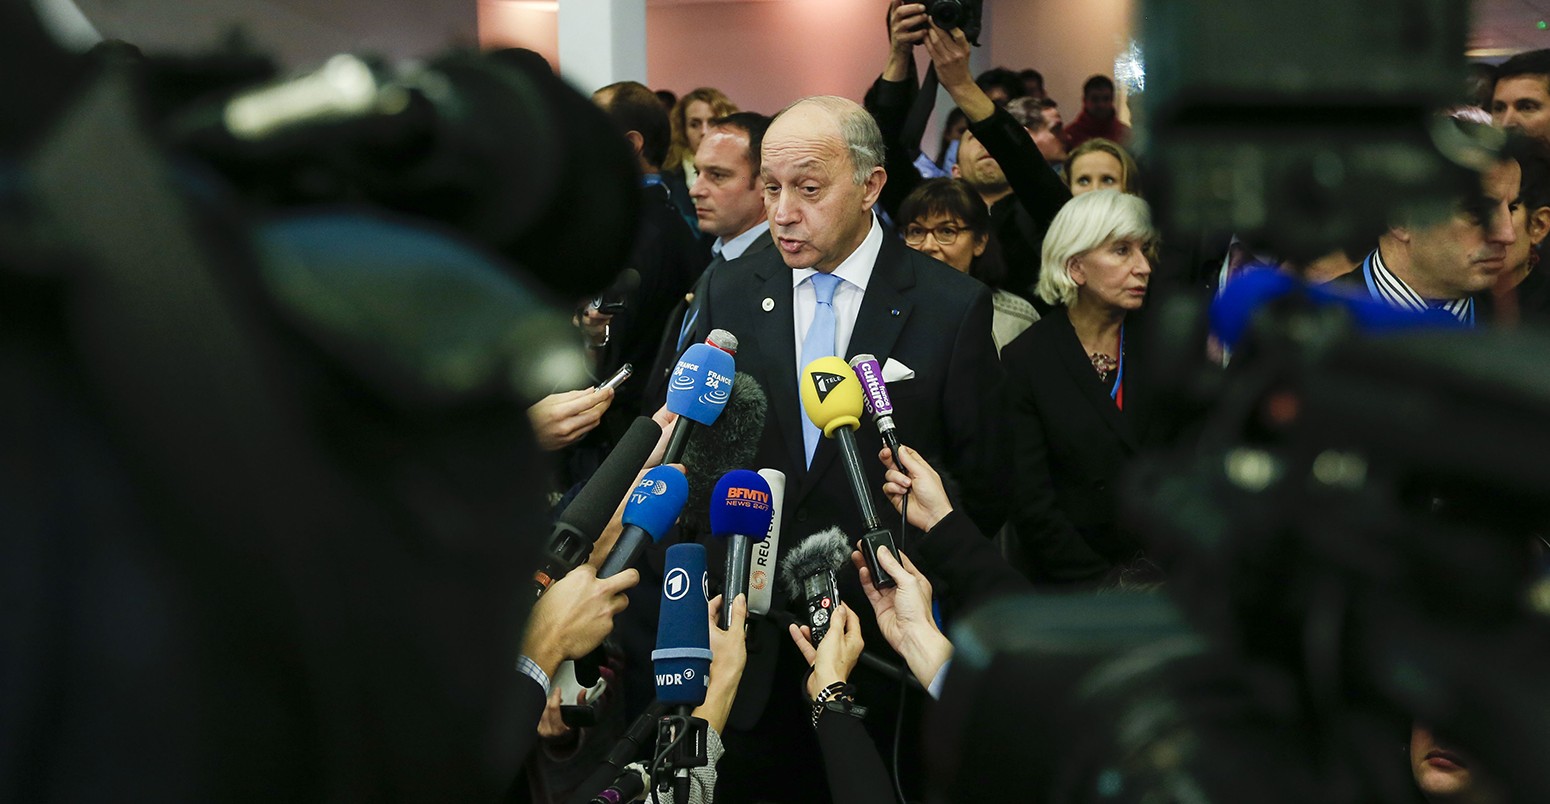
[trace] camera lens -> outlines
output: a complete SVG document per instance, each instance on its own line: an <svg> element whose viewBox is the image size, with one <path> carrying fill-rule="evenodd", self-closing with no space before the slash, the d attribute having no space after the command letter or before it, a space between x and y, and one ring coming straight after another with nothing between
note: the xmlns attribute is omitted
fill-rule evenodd
<svg viewBox="0 0 1550 804"><path fill-rule="evenodd" d="M957 0L939 0L931 4L929 14L937 26L946 29L961 27L963 16L963 5Z"/></svg>

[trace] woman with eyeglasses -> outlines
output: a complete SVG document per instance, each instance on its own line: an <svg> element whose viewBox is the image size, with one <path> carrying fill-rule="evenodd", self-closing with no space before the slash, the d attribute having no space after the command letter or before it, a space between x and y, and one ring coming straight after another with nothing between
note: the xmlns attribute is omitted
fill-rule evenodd
<svg viewBox="0 0 1550 804"><path fill-rule="evenodd" d="M1113 190L1100 190L1076 196L1055 216L1044 241L1037 293L1055 307L1006 348L1002 356L1014 442L1013 514L1019 567L1038 585L1094 584L1144 553L1141 540L1118 524L1120 471L1156 433L1140 381L1145 378L1136 315L1146 299L1152 269L1147 254L1156 236L1145 200Z"/></svg>
<svg viewBox="0 0 1550 804"><path fill-rule="evenodd" d="M992 337L998 352L1037 320L1038 314L1030 302L1000 287L1007 273L1004 263L991 248L989 212L980 196L963 180L942 178L924 181L901 202L899 220L906 222L901 229L906 245L977 279L993 289Z"/></svg>

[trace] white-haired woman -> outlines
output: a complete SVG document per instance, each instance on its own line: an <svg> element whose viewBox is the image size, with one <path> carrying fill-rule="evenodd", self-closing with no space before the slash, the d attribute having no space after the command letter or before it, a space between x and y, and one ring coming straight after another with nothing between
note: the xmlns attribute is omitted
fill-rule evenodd
<svg viewBox="0 0 1550 804"><path fill-rule="evenodd" d="M1100 190L1072 198L1053 219L1043 244L1041 270L1036 289L1041 298L1056 307L1005 348L1002 354L1016 445L1014 523L1021 567L1035 582L1054 584L1092 582L1142 554L1140 542L1117 528L1115 484L1121 470L1146 437L1135 393L1138 331L1131 320L1145 300L1152 269L1147 255L1156 237L1145 200L1113 190Z"/></svg>

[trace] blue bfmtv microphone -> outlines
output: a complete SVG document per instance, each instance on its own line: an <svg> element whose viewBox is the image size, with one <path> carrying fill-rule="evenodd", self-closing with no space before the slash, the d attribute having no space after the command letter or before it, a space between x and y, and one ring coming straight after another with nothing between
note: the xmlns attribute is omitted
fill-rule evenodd
<svg viewBox="0 0 1550 804"><path fill-rule="evenodd" d="M624 530L598 572L600 578L612 577L630 567L649 541L659 541L677 520L685 504L688 493L688 483L683 473L673 466L657 466L647 472L629 494L622 517Z"/></svg>
<svg viewBox="0 0 1550 804"><path fill-rule="evenodd" d="M1338 306L1349 314L1359 330L1370 333L1436 328L1458 328L1462 326L1456 318L1442 310L1413 311L1395 308L1367 297L1348 295L1328 286L1307 285L1297 278L1272 269L1248 271L1234 278L1213 303L1210 310L1211 331L1226 347L1237 348L1246 336L1256 315L1271 306L1289 301L1298 301L1310 307Z"/></svg>
<svg viewBox="0 0 1550 804"><path fill-rule="evenodd" d="M697 544L676 544L667 549L656 648L652 653L658 701L664 705L691 707L702 704L706 696L706 687L712 654L709 648L709 623L707 613L705 547Z"/></svg>
<svg viewBox="0 0 1550 804"><path fill-rule="evenodd" d="M666 451L663 463L679 463L695 425L713 425L730 399L735 373L735 359L725 351L704 342L689 347L677 363L669 380L666 404L667 409L680 417Z"/></svg>
<svg viewBox="0 0 1550 804"><path fill-rule="evenodd" d="M748 595L751 544L766 539L775 513L770 484L757 472L740 469L726 473L718 482L712 494L710 514L712 536L727 539L724 593L719 622L723 629L731 627L732 604L738 594Z"/></svg>

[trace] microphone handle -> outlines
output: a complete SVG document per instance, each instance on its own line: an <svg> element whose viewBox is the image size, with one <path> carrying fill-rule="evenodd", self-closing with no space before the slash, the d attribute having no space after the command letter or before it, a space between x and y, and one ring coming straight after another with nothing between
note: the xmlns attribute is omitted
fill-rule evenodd
<svg viewBox="0 0 1550 804"><path fill-rule="evenodd" d="M728 545L725 568L725 588L719 618L719 625L723 630L730 629L731 624L733 601L738 594L748 595L751 542L750 537L735 534L728 537Z"/></svg>
<svg viewBox="0 0 1550 804"><path fill-rule="evenodd" d="M631 567L647 544L651 535L636 525L626 525L617 541L597 573L597 577L601 579L614 576Z"/></svg>
<svg viewBox="0 0 1550 804"><path fill-rule="evenodd" d="M671 436L662 461L662 464L681 463L685 451L690 437L699 423L684 416L679 416Z"/></svg>
<svg viewBox="0 0 1550 804"><path fill-rule="evenodd" d="M899 553L890 531L883 529L874 529L860 539L860 549L872 577L874 586L879 589L888 589L897 585L897 581L882 567L878 558L879 548L886 546L896 561Z"/></svg>
<svg viewBox="0 0 1550 804"><path fill-rule="evenodd" d="M581 687L589 689L595 686L600 679L600 669L606 661L606 650L601 644L589 653L573 660L573 669L577 682Z"/></svg>
<svg viewBox="0 0 1550 804"><path fill-rule="evenodd" d="M570 523L562 520L555 525L551 536L548 549L539 570L534 573L535 597L541 596L552 583L561 579L571 570L587 559L592 547L592 540Z"/></svg>
<svg viewBox="0 0 1550 804"><path fill-rule="evenodd" d="M857 502L864 524L869 531L882 530L882 524L863 472L853 428L849 427L839 427L834 434L839 446L846 474Z"/></svg>

